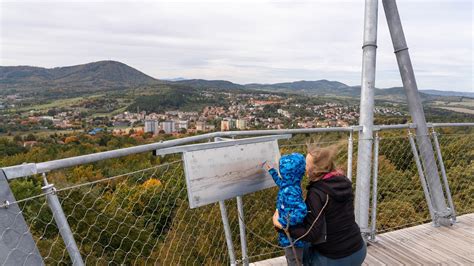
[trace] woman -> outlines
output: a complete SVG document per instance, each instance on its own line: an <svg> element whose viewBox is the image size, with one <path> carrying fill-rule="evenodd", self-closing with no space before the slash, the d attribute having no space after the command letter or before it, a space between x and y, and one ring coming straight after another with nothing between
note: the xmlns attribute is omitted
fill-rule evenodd
<svg viewBox="0 0 474 266"><path fill-rule="evenodd" d="M292 238L302 240L308 243L304 256L304 265L361 265L366 255L366 245L361 236L359 228L355 221L353 203L352 182L340 171L336 170L334 159L336 151L335 147L322 148L308 147L308 154L306 158L306 171L310 181L305 202L308 208L308 214L302 223L289 227L289 233ZM274 225L282 231L282 227L278 220L278 213L276 212L273 218Z"/></svg>

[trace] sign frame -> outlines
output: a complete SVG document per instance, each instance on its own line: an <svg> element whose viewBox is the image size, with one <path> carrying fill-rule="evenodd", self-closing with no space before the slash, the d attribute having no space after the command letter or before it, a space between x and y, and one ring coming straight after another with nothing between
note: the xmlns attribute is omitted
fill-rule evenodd
<svg viewBox="0 0 474 266"><path fill-rule="evenodd" d="M234 148L241 146L247 146L253 144L267 145L267 148L276 149L277 153L277 157L273 160L279 159L280 154L278 146L278 139L287 139L291 138L291 135L277 135L273 136L268 136L234 140L216 142L192 145L188 145L188 147L175 147L183 149L182 157L183 161L187 192L188 196L188 200L190 208L195 208L240 196L275 186L272 179L271 181L271 185L264 185L264 187L256 190L251 189L248 191L243 190L241 191L232 191L232 189L225 194L209 198L202 199L200 195L196 195L195 183L193 184L191 178L195 170L192 170L190 164L191 156L202 151L220 149L227 147ZM263 182L260 184L253 184L253 188L260 186ZM212 181L206 185L213 186ZM231 183L227 186L234 186L236 185Z"/></svg>

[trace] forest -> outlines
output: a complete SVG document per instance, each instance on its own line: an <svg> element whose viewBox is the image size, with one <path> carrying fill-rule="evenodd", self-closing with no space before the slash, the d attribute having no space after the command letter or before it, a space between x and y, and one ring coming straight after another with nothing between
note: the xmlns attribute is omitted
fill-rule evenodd
<svg viewBox="0 0 474 266"><path fill-rule="evenodd" d="M82 256L86 264L136 264L185 265L192 264L221 265L229 262L218 203L195 209L189 209L181 159L179 155L155 156L150 152L123 157L51 172L47 174L48 182L54 185ZM430 220L406 131L380 131L378 182L377 232L381 233L426 222ZM143 144L160 140L151 137L133 138L103 132L95 136L83 134L74 137L58 135L52 137L31 148L22 147L14 140L0 139L0 152L6 155L0 158L0 166L16 165L25 162L39 162ZM43 185L40 175L11 181L10 185L46 264L70 264L69 258L41 189ZM474 131L467 128L446 128L437 130L451 190L458 215L474 211L472 196L474 192ZM250 262L282 255L281 249L275 247L276 235L270 221L277 190L273 188L243 196L245 214L243 218L247 225L247 239ZM287 141L280 141L281 153L298 152L305 153L307 141L316 141L321 146L342 143L338 158L338 166L347 172L347 133L326 133L322 134L300 134ZM227 205L236 254L240 258L238 219L235 200L227 200ZM355 181L356 163L354 159L351 180ZM355 138L353 159L357 158L357 138Z"/></svg>

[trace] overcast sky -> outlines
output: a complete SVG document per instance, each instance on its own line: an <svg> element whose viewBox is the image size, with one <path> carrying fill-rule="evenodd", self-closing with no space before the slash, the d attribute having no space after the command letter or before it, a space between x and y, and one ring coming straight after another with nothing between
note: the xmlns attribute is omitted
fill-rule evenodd
<svg viewBox="0 0 474 266"><path fill-rule="evenodd" d="M340 81L350 85L360 85L362 49L364 1L258 1L235 0L227 1L144 1L140 2L90 1L75 2L11 1L1 0L0 24L1 34L0 65L29 65L47 67L66 66L102 60L117 60L136 68L156 78L180 78L224 79L239 83L271 83L287 81L328 79ZM419 87L425 89L473 91L473 5L471 0L399 0L398 4ZM379 8L379 30L376 87L400 86L401 82L381 2Z"/></svg>

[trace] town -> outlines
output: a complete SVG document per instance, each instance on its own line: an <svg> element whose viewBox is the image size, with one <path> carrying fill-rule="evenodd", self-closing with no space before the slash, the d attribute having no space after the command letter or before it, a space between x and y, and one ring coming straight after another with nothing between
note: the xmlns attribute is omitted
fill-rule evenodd
<svg viewBox="0 0 474 266"><path fill-rule="evenodd" d="M117 135L128 135L139 132L155 135L164 134L182 134L191 133L198 134L203 132L236 130L259 129L334 127L342 127L357 124L359 113L357 104L349 105L333 100L328 100L318 104L303 101L299 98L282 96L282 95L263 92L259 94L231 93L219 93L225 100L222 105L204 106L201 110L193 111L168 110L160 113L137 109L136 111L127 110L111 115L100 115L89 112L83 107L94 108L94 100L82 100L88 104L78 103L68 106L56 107L40 110L22 108L23 112L14 112L15 104L21 103L21 97L16 95L9 95L3 99L0 119L3 125L0 129L0 133L37 130L73 130L84 131L93 135L106 129ZM375 107L376 115L395 116L404 116L403 112L394 107ZM204 91L200 93L204 97L216 97L212 93ZM102 99L97 105L110 105L116 103L113 101L104 104Z"/></svg>

